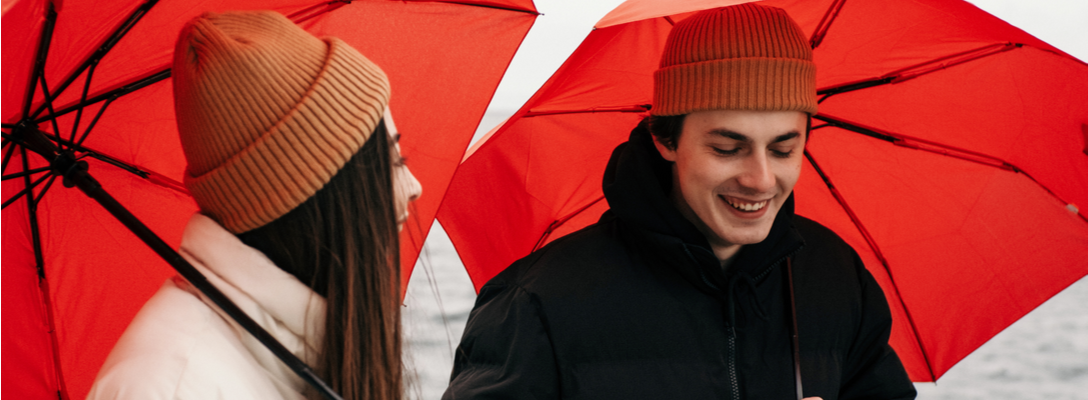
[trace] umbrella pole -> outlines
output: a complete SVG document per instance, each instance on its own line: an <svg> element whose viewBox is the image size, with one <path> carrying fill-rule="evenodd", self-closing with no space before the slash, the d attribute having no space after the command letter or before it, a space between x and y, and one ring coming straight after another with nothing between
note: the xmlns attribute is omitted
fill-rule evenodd
<svg viewBox="0 0 1088 400"><path fill-rule="evenodd" d="M802 400L803 396L801 372L800 351L798 328L796 305L794 289L791 258L787 256L786 261L787 283L789 295L790 317L790 331L794 369L796 393L796 399Z"/></svg>
<svg viewBox="0 0 1088 400"><path fill-rule="evenodd" d="M63 185L70 188L76 185L83 192L101 205L176 270L180 274L266 347L298 375L329 400L342 400L342 397L317 376L312 369L294 355L232 302L197 270L136 217L104 190L101 185L88 173L86 161L79 161L69 152L61 152L45 135L34 127L20 126L14 129L10 138L15 142L49 160L53 174L63 177Z"/></svg>

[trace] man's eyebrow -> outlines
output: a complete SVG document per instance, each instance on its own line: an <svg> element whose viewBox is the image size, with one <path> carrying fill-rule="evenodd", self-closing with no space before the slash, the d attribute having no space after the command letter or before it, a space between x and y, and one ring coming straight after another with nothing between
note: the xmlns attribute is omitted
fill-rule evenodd
<svg viewBox="0 0 1088 400"><path fill-rule="evenodd" d="M724 129L712 129L709 133L742 142L751 142L750 138L742 134L732 131Z"/></svg>
<svg viewBox="0 0 1088 400"><path fill-rule="evenodd" d="M791 132L781 135L777 136L772 142L773 143L777 143L785 141L796 138L800 136L800 133L796 131L791 131Z"/></svg>
<svg viewBox="0 0 1088 400"><path fill-rule="evenodd" d="M748 137L740 133L724 129L712 129L709 133L738 141L747 143L753 141ZM772 143L777 143L793 139L799 137L800 133L796 131L792 131L775 137Z"/></svg>

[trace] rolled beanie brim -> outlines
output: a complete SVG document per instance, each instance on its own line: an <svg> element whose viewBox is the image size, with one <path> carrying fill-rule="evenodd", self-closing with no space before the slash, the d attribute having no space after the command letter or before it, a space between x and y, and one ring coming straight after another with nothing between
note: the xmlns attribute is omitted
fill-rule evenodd
<svg viewBox="0 0 1088 400"><path fill-rule="evenodd" d="M199 175L186 171L185 184L203 211L234 233L241 233L265 225L290 211L311 197L327 183L363 145L377 126L389 101L390 88L384 72L354 49L339 39L327 37L328 52L324 66L303 97L287 114L250 145L211 170Z"/></svg>
<svg viewBox="0 0 1088 400"><path fill-rule="evenodd" d="M654 76L655 89L651 115L666 116L682 115L700 111L721 110L801 111L812 115L817 112L817 104L815 84L816 67L811 61L785 58L735 58L669 66L655 71Z"/></svg>

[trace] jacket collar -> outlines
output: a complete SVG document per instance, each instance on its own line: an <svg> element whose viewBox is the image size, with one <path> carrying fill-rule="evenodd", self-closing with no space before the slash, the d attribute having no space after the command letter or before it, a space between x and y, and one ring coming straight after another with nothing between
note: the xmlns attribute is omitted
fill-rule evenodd
<svg viewBox="0 0 1088 400"><path fill-rule="evenodd" d="M654 146L647 126L648 122L645 118L631 133L628 141L618 146L614 151L607 166L603 182L603 190L610 207L611 214L625 223L645 231L667 248L663 251L678 251L686 254L686 258L694 260L704 270L696 280L705 282L704 276L716 277L711 281L723 282L719 261L714 255L705 236L675 208L667 196L672 187L671 163L661 157ZM792 193L778 212L767 239L759 243L743 246L730 268L730 274L744 274L758 279L775 264L797 251L803 244L803 239L792 223L794 212L794 199Z"/></svg>
<svg viewBox="0 0 1088 400"><path fill-rule="evenodd" d="M193 265L218 289L285 347L305 362L312 365L323 333L325 306L325 300L293 276L277 267L262 253L244 244L235 236L207 216L195 214L190 220L183 234L180 254ZM298 379L293 372L251 335L245 331L196 289L190 286L186 289L197 295L235 328L241 341L265 369L292 380Z"/></svg>

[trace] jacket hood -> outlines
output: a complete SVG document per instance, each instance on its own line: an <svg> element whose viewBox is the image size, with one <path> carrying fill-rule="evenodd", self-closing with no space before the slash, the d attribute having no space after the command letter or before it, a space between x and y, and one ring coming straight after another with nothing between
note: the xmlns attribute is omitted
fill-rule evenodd
<svg viewBox="0 0 1088 400"><path fill-rule="evenodd" d="M672 189L672 163L662 158L653 144L652 136L648 130L648 118L643 120L632 130L628 141L619 145L613 152L607 165L603 181L603 192L610 206L611 213L625 223L650 232L668 242L676 241L698 264L709 264L713 259L715 267L720 265L713 253L705 236L679 212L667 195ZM756 277L780 260L790 255L803 245L803 240L792 224L794 213L794 198L792 193L777 214L768 237L760 243L743 246L731 264L730 270Z"/></svg>

